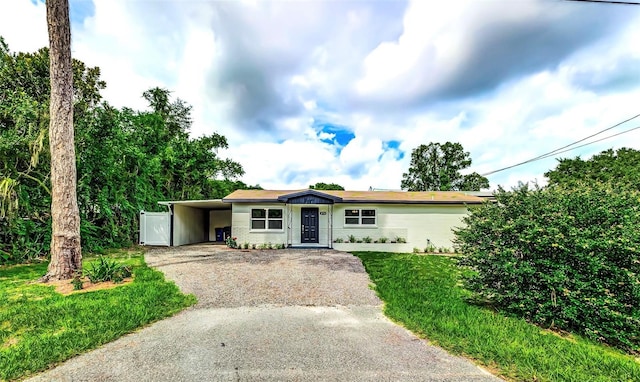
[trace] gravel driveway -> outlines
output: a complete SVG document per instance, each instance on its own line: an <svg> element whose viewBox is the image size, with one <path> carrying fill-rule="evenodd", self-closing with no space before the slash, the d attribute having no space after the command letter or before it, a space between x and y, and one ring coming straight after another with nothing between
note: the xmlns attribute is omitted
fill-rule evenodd
<svg viewBox="0 0 640 382"><path fill-rule="evenodd" d="M380 305L381 302L369 287L370 280L360 260L351 254L332 250L306 249L302 251L288 250L231 250L223 246L203 245L189 246L187 254L173 248L158 248L150 251L144 256L148 264L163 271L168 278L175 281L185 293L194 293L198 299L198 308L222 308L273 305L307 306L366 305Z"/></svg>
<svg viewBox="0 0 640 382"><path fill-rule="evenodd" d="M172 317L149 326L76 358L31 379L35 381L498 381L498 379L464 359L450 355L441 349L430 345L389 320L382 314L381 302L370 289L370 281L359 259L349 254L330 250L238 251L212 245L197 246L150 249L145 256L148 264L162 271L184 291L198 296L198 304Z"/></svg>

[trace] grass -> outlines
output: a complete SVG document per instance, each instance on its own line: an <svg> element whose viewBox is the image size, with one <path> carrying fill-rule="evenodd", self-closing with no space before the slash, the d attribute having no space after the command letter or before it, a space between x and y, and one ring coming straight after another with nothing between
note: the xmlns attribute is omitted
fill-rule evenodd
<svg viewBox="0 0 640 382"><path fill-rule="evenodd" d="M525 381L640 381L640 361L632 356L574 335L561 336L532 325L521 319L506 317L491 310L467 303L465 298L470 295L458 283L460 272L455 265L455 259L436 256L366 252L356 252L355 255L361 258L379 296L385 303L385 314L418 335L453 353L473 359L498 375L510 380Z"/></svg>
<svg viewBox="0 0 640 382"><path fill-rule="evenodd" d="M48 368L71 357L97 347L147 324L172 315L195 303L195 296L182 294L174 283L165 281L163 274L148 267L145 263L141 252L128 253L116 252L108 255L133 268L134 282L111 289L99 290L63 296L55 291L53 286L33 282L45 273L47 264L37 264L0 267L0 380L14 380ZM88 258L83 261L83 266L97 259Z"/></svg>

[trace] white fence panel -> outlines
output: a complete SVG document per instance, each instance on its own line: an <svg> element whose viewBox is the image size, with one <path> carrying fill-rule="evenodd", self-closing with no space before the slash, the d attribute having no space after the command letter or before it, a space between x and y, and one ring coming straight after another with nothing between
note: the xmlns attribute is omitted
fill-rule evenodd
<svg viewBox="0 0 640 382"><path fill-rule="evenodd" d="M140 211L140 245L165 246L170 246L170 212L152 212Z"/></svg>

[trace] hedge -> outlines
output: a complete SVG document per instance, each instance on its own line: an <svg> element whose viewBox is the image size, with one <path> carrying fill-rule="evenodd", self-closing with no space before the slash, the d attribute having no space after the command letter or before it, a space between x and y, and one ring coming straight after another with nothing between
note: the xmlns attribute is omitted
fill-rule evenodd
<svg viewBox="0 0 640 382"><path fill-rule="evenodd" d="M617 189L608 185L593 185L570 189L521 185L511 191L499 190L496 194L497 202L488 202L472 211L465 219L466 227L455 230L457 250L462 254L460 265L473 271L464 273L465 286L474 293L474 299L542 326L572 331L632 352L640 352L640 195L638 191Z"/></svg>

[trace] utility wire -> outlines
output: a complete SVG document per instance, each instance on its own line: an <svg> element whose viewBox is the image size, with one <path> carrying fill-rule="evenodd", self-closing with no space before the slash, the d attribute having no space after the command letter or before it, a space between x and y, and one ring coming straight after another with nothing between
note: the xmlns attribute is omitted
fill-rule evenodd
<svg viewBox="0 0 640 382"><path fill-rule="evenodd" d="M601 134L612 129L632 120L640 117L640 113L636 115L605 129L599 131L593 134L574 142L551 151L519 163L485 173L481 174L482 176L486 176L522 165L533 162L538 160L545 159L551 156L569 151L595 143L635 130L640 128L640 126L626 130L622 132L574 147L571 147L588 139Z"/></svg>
<svg viewBox="0 0 640 382"><path fill-rule="evenodd" d="M615 134L590 142L574 147L548 155L540 159L544 159L549 157L552 155L558 154L574 150L575 149L590 145L601 141L621 135L632 131L640 129L640 125L629 129Z"/></svg>
<svg viewBox="0 0 640 382"><path fill-rule="evenodd" d="M622 1L617 1L597 0L566 0L564 1L580 2L599 3L610 4L631 5L640 5L640 2Z"/></svg>

